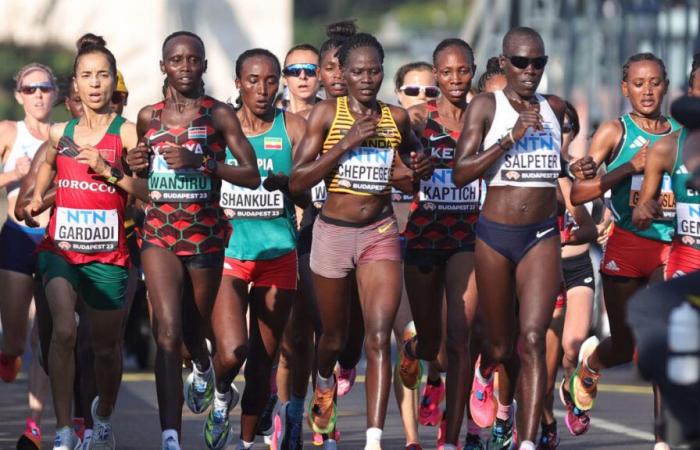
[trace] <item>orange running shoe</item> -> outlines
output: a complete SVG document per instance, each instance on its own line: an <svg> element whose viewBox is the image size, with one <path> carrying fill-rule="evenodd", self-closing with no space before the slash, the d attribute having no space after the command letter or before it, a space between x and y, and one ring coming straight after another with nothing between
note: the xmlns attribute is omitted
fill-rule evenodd
<svg viewBox="0 0 700 450"><path fill-rule="evenodd" d="M335 428L337 413L335 398L336 394L337 384L334 377L334 383L332 387L327 389L322 389L318 383L312 396L308 404L308 415L311 426L314 432L323 434L331 432Z"/></svg>
<svg viewBox="0 0 700 450"><path fill-rule="evenodd" d="M13 382L16 378L19 371L21 367L21 358L18 356L9 356L1 352L0 353L0 377L4 382L9 383Z"/></svg>
<svg viewBox="0 0 700 450"><path fill-rule="evenodd" d="M587 360L589 356L597 347L599 342L596 336L591 336L582 344L579 353L579 363L571 378L570 382L569 391L576 407L580 410L584 411L588 411L593 408L597 392L597 386L600 374L589 369L587 365Z"/></svg>

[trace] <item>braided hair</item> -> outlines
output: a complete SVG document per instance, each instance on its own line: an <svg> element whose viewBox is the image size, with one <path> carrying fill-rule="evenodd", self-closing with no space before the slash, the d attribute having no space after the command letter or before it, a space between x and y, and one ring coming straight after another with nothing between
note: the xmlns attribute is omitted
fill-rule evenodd
<svg viewBox="0 0 700 450"><path fill-rule="evenodd" d="M384 52L383 48L376 38L370 34L366 33L359 33L352 36L345 41L339 49L337 53L338 60L341 67L345 67L348 61L349 56L352 51L356 49L366 47L373 48L378 52L380 63L383 63L384 57Z"/></svg>

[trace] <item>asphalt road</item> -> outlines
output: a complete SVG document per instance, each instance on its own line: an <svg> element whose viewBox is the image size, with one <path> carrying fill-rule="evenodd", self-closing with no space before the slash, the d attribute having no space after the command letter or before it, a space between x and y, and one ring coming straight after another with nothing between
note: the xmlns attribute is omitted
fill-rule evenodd
<svg viewBox="0 0 700 450"><path fill-rule="evenodd" d="M638 379L632 366L607 371L602 378L599 397L593 417L591 430L585 435L575 438L569 435L563 423L563 408L557 399L555 407L559 414L560 449L605 449L638 450L653 448L652 411L653 398L649 386ZM153 374L145 372L131 372L125 374L116 411L113 420L119 450L159 449L160 440L156 395ZM15 441L23 429L26 412L26 377L22 376L12 384L0 384L0 449L14 449ZM361 450L364 445L365 418L364 385L362 377L358 377L359 381L349 395L340 399L338 427L341 431L340 449ZM403 433L397 408L392 397L384 433L383 450L404 450ZM202 438L202 426L205 415L195 416L185 409L183 413L183 449L205 449ZM43 424L44 436L44 447L50 450L55 426L52 410L48 406ZM420 430L423 448L434 449L437 429L423 426ZM237 407L232 413L235 435L239 432L237 417L241 410ZM306 430L305 448L314 448L310 443L310 433ZM267 448L260 439L254 448L261 449ZM238 382L239 389L243 387L243 382Z"/></svg>

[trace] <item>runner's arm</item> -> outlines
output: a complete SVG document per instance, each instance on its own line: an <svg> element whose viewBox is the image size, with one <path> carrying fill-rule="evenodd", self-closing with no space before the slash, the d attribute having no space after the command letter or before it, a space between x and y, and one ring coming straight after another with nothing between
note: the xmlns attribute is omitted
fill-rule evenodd
<svg viewBox="0 0 700 450"><path fill-rule="evenodd" d="M571 203L570 196L572 185L570 178L559 178L558 182L565 202L566 208L573 217L579 228L570 234L566 242L562 242L562 245L580 245L595 241L598 235L596 226L593 219L584 205L575 206Z"/></svg>
<svg viewBox="0 0 700 450"><path fill-rule="evenodd" d="M4 164L7 157L6 153L10 151L16 138L17 131L17 127L15 122L7 120L0 122L0 162ZM17 171L17 169L14 170L0 173L0 188L2 188L13 182L17 181L22 178Z"/></svg>
<svg viewBox="0 0 700 450"><path fill-rule="evenodd" d="M238 165L234 166L219 162L214 175L233 184L245 187L252 189L256 189L260 184L261 180L258 168L255 153L247 138L243 132L238 119L235 113L231 107L223 103L217 102L213 109L212 115L216 129L220 131L224 138L226 144L237 161Z"/></svg>
<svg viewBox="0 0 700 450"><path fill-rule="evenodd" d="M288 112L285 113L287 132L292 144L292 158L293 160L298 150L299 145L303 137L306 126L306 120L299 115ZM311 194L309 190L296 194L292 194L289 188L289 176L285 176L284 186L280 189L286 196L290 197L296 206L303 209L309 206L311 202Z"/></svg>
<svg viewBox="0 0 700 450"><path fill-rule="evenodd" d="M21 180L20 188L15 206L15 217L19 220L25 220L25 208L31 201L36 183L39 170L46 158L46 154L50 146L50 142L46 141L40 146L32 160L29 173ZM40 210L40 213L54 205L56 188L52 185L45 193L43 197L43 204Z"/></svg>

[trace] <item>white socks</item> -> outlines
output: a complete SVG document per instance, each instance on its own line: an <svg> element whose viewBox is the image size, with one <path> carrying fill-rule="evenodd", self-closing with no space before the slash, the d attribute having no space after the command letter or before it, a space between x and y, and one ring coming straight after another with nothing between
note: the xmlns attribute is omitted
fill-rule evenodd
<svg viewBox="0 0 700 450"><path fill-rule="evenodd" d="M365 450L373 450L381 448L380 446L381 442L382 434L382 430L378 428L372 428L366 429L366 441Z"/></svg>
<svg viewBox="0 0 700 450"><path fill-rule="evenodd" d="M522 441L520 445L519 450L536 450L536 447L534 443L530 441Z"/></svg>
<svg viewBox="0 0 700 450"><path fill-rule="evenodd" d="M179 439L177 431L174 429L167 429L162 431L161 441L163 445L164 444L168 438L172 437L173 438L179 443Z"/></svg>
<svg viewBox="0 0 700 450"><path fill-rule="evenodd" d="M317 384L321 389L326 390L331 389L335 384L335 379L333 375L331 373L331 377L325 378L320 375L317 376Z"/></svg>

